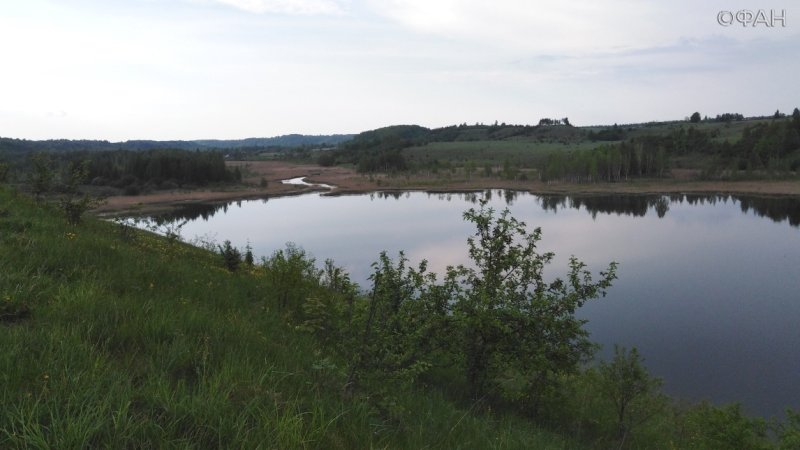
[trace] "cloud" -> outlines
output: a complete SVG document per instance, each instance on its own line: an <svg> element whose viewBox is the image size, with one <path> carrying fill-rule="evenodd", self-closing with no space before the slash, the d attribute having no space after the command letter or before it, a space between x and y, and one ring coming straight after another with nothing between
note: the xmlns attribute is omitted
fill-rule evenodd
<svg viewBox="0 0 800 450"><path fill-rule="evenodd" d="M498 0L491 2L476 0L369 0L372 9L381 15L419 32L441 35L450 38L470 40L515 49L547 51L569 51L624 46L628 47L657 42L666 36L658 31L660 8L648 2L625 0L614 0L598 5L596 1L574 0L570 2L531 2L527 0Z"/></svg>
<svg viewBox="0 0 800 450"><path fill-rule="evenodd" d="M248 12L260 14L314 15L339 15L345 12L345 6L341 1L333 0L211 0L214 2L233 7Z"/></svg>
<svg viewBox="0 0 800 450"><path fill-rule="evenodd" d="M591 0L573 0L569 2L533 2L529 0L496 0L489 2L482 0L364 0L375 13L416 32L467 42L477 47L493 47L501 51L570 54L579 55L583 53L630 50L668 45L681 39L700 39L720 33L743 40L768 36L775 38L785 37L789 29L766 28L721 27L716 21L720 10L738 9L730 1L714 0L703 2L680 0L661 2L634 0L610 0L603 2Z"/></svg>
<svg viewBox="0 0 800 450"><path fill-rule="evenodd" d="M45 113L46 117L50 118L61 119L59 118L64 118L68 115L67 112L63 111L64 110L61 110L57 111L49 111Z"/></svg>

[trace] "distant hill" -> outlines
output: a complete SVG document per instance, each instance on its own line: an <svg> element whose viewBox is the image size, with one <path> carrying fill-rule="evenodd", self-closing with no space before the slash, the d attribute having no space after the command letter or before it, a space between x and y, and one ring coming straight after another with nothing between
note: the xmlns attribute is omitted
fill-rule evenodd
<svg viewBox="0 0 800 450"><path fill-rule="evenodd" d="M575 126L566 118L558 119L542 118L537 125L519 125L502 123L469 125L463 124L431 129L414 125L400 125L362 132L332 151L318 155L316 161L322 165L344 164L356 167L361 172L404 172L436 175L443 169L451 176L462 176L469 181L479 167L484 177L499 176L509 179L534 179L577 182L620 181L638 177L662 178L670 175L672 167L709 179L731 179L796 175L800 169L800 110L795 108L790 116L777 111L771 116L747 117L738 113L724 113L712 118L695 113L683 120L604 126Z"/></svg>
<svg viewBox="0 0 800 450"><path fill-rule="evenodd" d="M197 140L192 142L196 144L214 148L275 147L285 147L290 148L310 146L335 146L351 139L355 136L351 134L315 135L288 134L269 138L249 138L241 140Z"/></svg>
<svg viewBox="0 0 800 450"><path fill-rule="evenodd" d="M359 171L366 172L382 171L387 172L401 171L411 168L405 150L410 148L424 147L433 143L459 143L512 141L517 142L533 142L554 141L566 143L575 143L585 140L586 130L562 122L547 119L550 123L536 126L500 124L489 125L483 124L468 125L464 124L431 129L416 125L400 125L381 128L360 133L348 141L341 144L335 152L319 157L318 162L323 165L346 163L355 165Z"/></svg>
<svg viewBox="0 0 800 450"><path fill-rule="evenodd" d="M111 142L103 140L69 140L65 139L51 140L31 140L0 137L0 152L17 153L31 151L65 152L69 151L138 150L164 149L201 150L251 148L288 148L330 146L335 146L352 139L353 135L347 134L323 135L312 135L291 134L266 138L250 138L238 140L172 140L168 141L148 140L132 140L121 142Z"/></svg>

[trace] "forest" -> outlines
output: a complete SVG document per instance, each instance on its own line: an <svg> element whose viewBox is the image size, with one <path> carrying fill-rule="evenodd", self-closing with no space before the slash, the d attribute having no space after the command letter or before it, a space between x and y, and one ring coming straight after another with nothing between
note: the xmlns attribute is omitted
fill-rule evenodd
<svg viewBox="0 0 800 450"><path fill-rule="evenodd" d="M165 149L163 150L131 151L124 150L87 152L81 151L54 154L44 153L34 153L28 157L17 176L30 185L37 191L56 190L72 177L78 167L82 168L79 184L122 189L125 195L136 195L145 190L187 188L205 186L209 184L238 182L242 180L239 168L230 169L226 167L224 155L217 151L193 151Z"/></svg>
<svg viewBox="0 0 800 450"><path fill-rule="evenodd" d="M702 155L711 159L703 168L703 178L724 178L743 172L744 176L752 176L757 173L772 174L795 172L800 168L800 111L796 107L790 120L779 116L768 123L762 122L744 128L740 139L732 143L727 139L719 141L719 129L704 130L693 126L681 127L665 135L636 137L614 144L602 146L594 150L552 154L543 170L542 179L548 181L553 180L579 182L608 181L621 181L636 177L664 177L668 172L674 159L691 155Z"/></svg>

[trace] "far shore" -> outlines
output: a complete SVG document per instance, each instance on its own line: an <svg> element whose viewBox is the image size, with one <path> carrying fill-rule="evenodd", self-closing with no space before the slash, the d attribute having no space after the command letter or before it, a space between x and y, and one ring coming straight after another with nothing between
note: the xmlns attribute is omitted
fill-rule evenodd
<svg viewBox="0 0 800 450"><path fill-rule="evenodd" d="M168 211L185 204L227 203L232 201L298 195L315 191L324 191L326 195L341 195L388 191L467 192L491 189L510 189L537 194L666 194L672 193L743 194L763 196L800 196L800 181L792 180L720 181L695 181L687 178L686 174L678 174L674 178L639 180L627 182L582 184L570 183L547 183L539 181L524 181L477 177L470 179L444 177L367 175L358 173L352 169L341 167L325 167L308 164L296 164L279 161L237 161L227 163L232 167L239 167L245 175L242 185L219 189L201 189L182 191L166 191L134 196L111 196L94 212L100 216L142 215ZM281 180L305 176L310 183L322 183L337 186L332 190L303 186L282 184ZM266 181L266 187L262 187L262 179Z"/></svg>

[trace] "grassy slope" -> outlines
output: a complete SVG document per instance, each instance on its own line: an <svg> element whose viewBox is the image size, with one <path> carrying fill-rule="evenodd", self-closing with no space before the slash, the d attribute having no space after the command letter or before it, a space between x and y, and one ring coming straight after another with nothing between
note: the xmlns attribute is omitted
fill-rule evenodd
<svg viewBox="0 0 800 450"><path fill-rule="evenodd" d="M287 325L276 309L268 278L248 273L231 274L221 269L217 255L140 231L125 236L116 225L91 219L78 228L68 228L58 212L0 187L0 401L0 448L119 448L123 447L244 448L574 448L576 443L540 430L521 419L508 416L477 416L429 391L401 399L404 414L390 420L373 410L363 398L344 400L340 395L342 372L324 363L311 338Z"/></svg>

